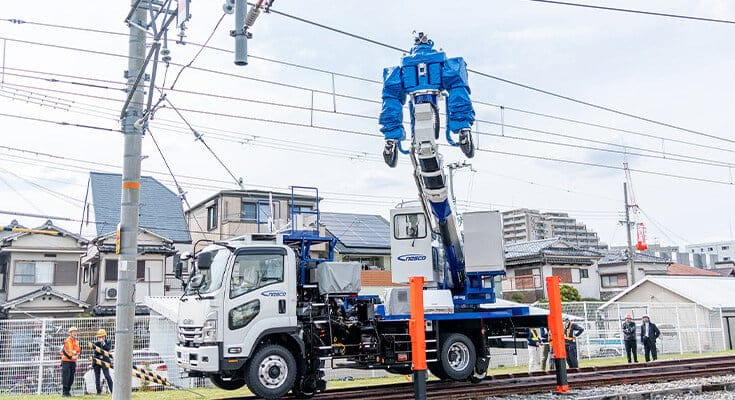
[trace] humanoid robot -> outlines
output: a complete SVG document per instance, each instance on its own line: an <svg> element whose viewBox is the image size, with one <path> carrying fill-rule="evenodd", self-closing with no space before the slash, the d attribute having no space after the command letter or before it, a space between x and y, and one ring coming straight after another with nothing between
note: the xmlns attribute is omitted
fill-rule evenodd
<svg viewBox="0 0 735 400"><path fill-rule="evenodd" d="M447 58L444 52L435 50L433 41L420 31L415 39L415 44L408 55L404 56L400 66L385 68L383 72L384 85L382 93L383 102L379 121L386 142L383 154L385 162L391 167L395 167L397 160L397 153L410 154L402 148L401 143L406 137L403 125L403 108L408 94L411 119L412 147L417 148L415 130L418 125L433 124L434 140L439 138L439 117L438 98L442 95L446 96L446 108L447 122L446 139L451 146L459 146L468 159L474 157L474 147L470 128L474 122L474 112L470 98L466 64L461 57ZM459 140L454 140L451 134L458 134ZM432 112L423 112L424 108Z"/></svg>

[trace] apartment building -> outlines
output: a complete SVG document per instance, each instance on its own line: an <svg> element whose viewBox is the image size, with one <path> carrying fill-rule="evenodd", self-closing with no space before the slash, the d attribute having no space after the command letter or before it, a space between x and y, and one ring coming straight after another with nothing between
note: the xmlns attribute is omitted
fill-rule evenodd
<svg viewBox="0 0 735 400"><path fill-rule="evenodd" d="M588 229L584 224L580 223L566 213L556 212L541 212L537 210L522 208L503 212L503 219L504 239L506 244L554 238L560 238L570 245L582 249L606 249L607 245L600 242L597 233Z"/></svg>

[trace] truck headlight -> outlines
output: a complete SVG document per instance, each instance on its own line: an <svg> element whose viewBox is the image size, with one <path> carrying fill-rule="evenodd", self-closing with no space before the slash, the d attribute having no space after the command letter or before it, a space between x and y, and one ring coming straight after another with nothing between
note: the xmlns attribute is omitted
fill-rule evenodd
<svg viewBox="0 0 735 400"><path fill-rule="evenodd" d="M213 319L209 319L204 322L202 333L202 342L212 342L216 341L216 333L217 321Z"/></svg>

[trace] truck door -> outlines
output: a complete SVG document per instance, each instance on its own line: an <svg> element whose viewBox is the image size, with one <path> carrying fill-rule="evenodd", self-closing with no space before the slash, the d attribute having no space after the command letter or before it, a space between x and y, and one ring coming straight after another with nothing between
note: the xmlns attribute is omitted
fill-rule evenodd
<svg viewBox="0 0 735 400"><path fill-rule="evenodd" d="M235 256L232 271L226 282L225 310L224 357L239 357L248 356L260 334L269 330L295 326L296 322L296 292L288 288L293 287L294 273L286 271L288 256L287 248L279 247L257 247L238 250Z"/></svg>

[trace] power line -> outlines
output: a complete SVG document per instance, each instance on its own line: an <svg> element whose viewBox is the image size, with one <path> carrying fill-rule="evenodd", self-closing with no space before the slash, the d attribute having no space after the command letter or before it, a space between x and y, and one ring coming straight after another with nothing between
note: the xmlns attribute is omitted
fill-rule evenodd
<svg viewBox="0 0 735 400"><path fill-rule="evenodd" d="M652 150L639 147L622 145L614 143L584 138L547 131L524 127L510 125L487 120L477 119L478 123L487 123L503 127L507 127L539 133L612 146L627 149L635 149L663 155L655 158L666 158L672 156L688 158L704 161L711 164L712 159L704 159L696 157L673 153L667 153L662 150ZM668 140L674 142L711 149L723 151L733 152L733 150L675 139L601 125L525 110L488 103L481 103L491 106L530 114L545 117L617 131L658 139L664 141ZM265 101L225 95L174 89L182 93L206 96L216 98L249 102L280 107L285 107L314 112L327 113L375 120L378 117L361 114L342 112L311 107ZM725 162L717 162L727 166L733 165ZM341 94L335 93L328 93L331 95L341 96ZM377 102L367 99L360 99L364 101ZM117 101L117 99L105 98L110 100ZM273 83L277 85L281 84L277 82Z"/></svg>
<svg viewBox="0 0 735 400"><path fill-rule="evenodd" d="M64 121L58 121L50 120L34 117L25 116L13 114L4 113L0 113L0 116L15 118L34 121L39 122L55 124L65 126L96 130L112 132L120 132L120 129L114 129L97 126L88 125L84 124L72 123Z"/></svg>
<svg viewBox="0 0 735 400"><path fill-rule="evenodd" d="M553 92L535 87L530 85L524 84L494 75L468 68L467 71L483 77L492 79L529 90L565 100L590 107L631 118L685 132L705 137L730 143L735 143L735 140L722 137L660 121L607 107ZM368 38L362 35L353 34L342 30L299 17L275 10L271 8L272 13L277 14L331 31L386 48L399 51L406 54L408 50L394 46Z"/></svg>
<svg viewBox="0 0 735 400"><path fill-rule="evenodd" d="M476 103L502 108L506 108L512 110L545 117L607 129L653 138L664 140L706 148L724 151L734 151L730 149L724 149L697 143L638 132L616 128L560 117L553 116L546 114L488 103L480 102L476 101ZM311 92L355 100L373 103L380 103L380 101L316 89L295 85L286 84L281 82L272 81L204 68L194 67L190 68L205 72L217 74L269 84ZM290 106L296 108L307 109L319 112L329 112L351 116L370 118L375 117L367 117L357 114L345 113L341 113L334 111L317 109L299 106ZM711 135L712 138L735 142L729 139L725 139ZM278 106L288 107L291 105L279 104L269 103ZM478 119L477 122L485 122L498 124L491 121L487 121ZM259 102L257 100L247 99L241 99L244 101ZM194 93L202 95L210 95L205 93L188 91ZM42 43L32 42L41 45L47 45ZM171 63L175 66L180 64Z"/></svg>
<svg viewBox="0 0 735 400"><path fill-rule="evenodd" d="M700 17L676 14L658 12L639 10L619 8L576 3L550 0L528 0L530 1L553 4L603 10L647 15L665 17L689 20L730 24L735 24L735 21L729 20Z"/></svg>
<svg viewBox="0 0 735 400"><path fill-rule="evenodd" d="M221 113L216 113L209 111L189 109L179 109L189 112L199 113L260 121L285 124L318 129L323 129L361 135L379 137L377 134L370 134L358 131L333 128L310 124L311 125L275 120L267 120L259 118ZM546 144L559 145L567 147L607 152L628 155L634 155L644 157L654 157L652 155L617 151L609 149L602 149L594 147L545 141L540 140L503 135L491 134L483 132L477 132L480 134L518 140L528 141ZM579 138L567 135L563 135L551 132L522 127L510 126L514 128L533 131L540 133L562 136L579 140L595 141L588 139ZM698 164L704 164L722 167L731 167L731 164L717 164L709 162L700 158ZM653 158L672 161L687 162L694 162L683 159L660 157ZM264 145L268 147L287 150L293 150L282 146ZM663 175L673 177L681 177L685 179L694 178L677 175ZM189 127L194 133L196 131L185 121ZM618 146L620 145L604 142L603 143ZM725 182L712 180L712 182L725 183ZM651 171L648 173L659 174L663 174ZM175 109L181 118L181 113ZM645 151L653 151L646 149L641 149ZM498 124L490 121L486 121L494 124ZM230 171L230 175L235 177ZM566 161L573 162L571 160Z"/></svg>
<svg viewBox="0 0 735 400"><path fill-rule="evenodd" d="M223 13L215 25L212 31L204 43L193 57L190 62L181 68L177 74L173 82L170 87L170 90L174 88L183 71L187 68L191 66L199 56L212 38L216 32L226 14Z"/></svg>

